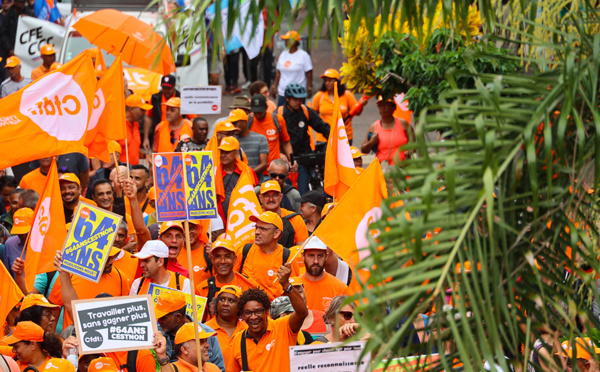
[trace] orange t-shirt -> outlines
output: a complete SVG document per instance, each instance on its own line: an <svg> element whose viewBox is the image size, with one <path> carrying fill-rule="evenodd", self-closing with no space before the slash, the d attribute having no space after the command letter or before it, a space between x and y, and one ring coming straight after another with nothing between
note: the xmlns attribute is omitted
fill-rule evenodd
<svg viewBox="0 0 600 372"><path fill-rule="evenodd" d="M288 220L292 225L295 231L294 244L299 244L297 243L302 242L307 239L309 236L307 227L301 215L297 215ZM286 216L295 213L281 207L281 216L282 218Z"/></svg>
<svg viewBox="0 0 600 372"><path fill-rule="evenodd" d="M269 148L268 163L269 165L274 160L280 158L280 145L281 143L290 141L290 137L288 133L286 125L280 125L280 130L278 133L277 127L274 122L271 114L267 113L264 120L260 121L255 117L254 117L251 129L253 132L264 135L267 139Z"/></svg>
<svg viewBox="0 0 600 372"><path fill-rule="evenodd" d="M131 284L131 279L114 266L109 274L102 274L98 283L90 281L75 275L71 275L72 284L77 294L78 299L90 299L94 298L101 293L107 293L116 297L129 295ZM57 280L54 285L48 299L52 303L57 305L64 306L61 288L61 281ZM64 327L74 323L65 310L64 318Z"/></svg>
<svg viewBox="0 0 600 372"><path fill-rule="evenodd" d="M277 109L277 105L272 101L269 99L267 99L267 113L269 113L269 114L273 112Z"/></svg>
<svg viewBox="0 0 600 372"><path fill-rule="evenodd" d="M290 367L289 354L289 347L296 345L298 333L294 333L290 328L289 323L289 315L276 320L268 319L266 332L258 342L257 345L248 335L246 342L247 357L249 370L254 371L289 371ZM230 346L233 351L233 357L226 368L228 372L242 372L241 339L244 332L239 332L233 339Z"/></svg>
<svg viewBox="0 0 600 372"><path fill-rule="evenodd" d="M36 80L45 75L50 71L50 69L45 67L43 63L41 65L32 70L30 77L31 77L31 80Z"/></svg>
<svg viewBox="0 0 600 372"><path fill-rule="evenodd" d="M138 122L132 122L126 121L127 143L127 148L129 155L129 162L131 165L135 165L139 164L139 151L141 144L140 130ZM123 163L127 162L127 154L125 150L125 140L121 140L117 142L121 145L123 150L120 156L120 161Z"/></svg>
<svg viewBox="0 0 600 372"><path fill-rule="evenodd" d="M221 288L226 285L233 285L237 286L241 288L242 292L247 290L247 289L259 287L259 284L254 280L245 276L234 271L234 278L231 282L227 283L220 283L215 275L215 285L217 288ZM207 297L209 292L208 283L208 279L201 282L195 287L195 293L199 296L203 297Z"/></svg>
<svg viewBox="0 0 600 372"><path fill-rule="evenodd" d="M329 306L331 301L335 296L342 295L350 295L347 285L345 284L334 276L326 272L323 278L317 281L312 281L306 277L306 273L301 276L307 299L307 307L312 310L326 311Z"/></svg>
<svg viewBox="0 0 600 372"><path fill-rule="evenodd" d="M206 271L207 265L204 255L204 247L202 247L191 251L193 267L193 271L194 284L197 285L202 282L205 281L213 275L210 272ZM185 269L189 270L187 251L185 247L180 250L177 260Z"/></svg>
<svg viewBox="0 0 600 372"><path fill-rule="evenodd" d="M113 263L113 267L115 267L119 269L125 277L132 281L135 279L136 274L139 263L137 258L132 256L132 254L126 251L122 250L122 252L118 254Z"/></svg>
<svg viewBox="0 0 600 372"><path fill-rule="evenodd" d="M30 364L26 364L21 362L17 360L17 364L20 370L20 371L24 371L26 368L30 366ZM43 363L38 366L37 365L37 369L42 370L45 366L50 360L51 358L48 356L47 356Z"/></svg>
<svg viewBox="0 0 600 372"><path fill-rule="evenodd" d="M136 362L136 371L141 372L156 372L156 365L154 356L149 349L142 349L138 351ZM114 360L116 365L119 366L126 365L128 352L126 351L121 351L119 352L107 352L106 356Z"/></svg>
<svg viewBox="0 0 600 372"><path fill-rule="evenodd" d="M224 365L228 366L233 356L233 351L231 347L231 341L239 332L243 331L249 327L245 322L238 321L235 330L230 338L227 332L222 328L221 328L217 322L216 318L212 318L212 319L205 323L205 325L213 329L217 334L218 342L221 348L224 360Z"/></svg>
<svg viewBox="0 0 600 372"><path fill-rule="evenodd" d="M42 174L39 167L23 176L19 184L19 187L25 189L32 189L36 191L40 196L42 195L45 187L47 176Z"/></svg>
<svg viewBox="0 0 600 372"><path fill-rule="evenodd" d="M178 129L174 131L173 136L171 136L171 130L169 126L169 122L163 121L158 124L155 129L154 135L154 139L153 152L157 153L168 152L174 152L177 144L179 142L182 135L186 134L192 137L193 135L191 122L187 119L183 119L183 125ZM170 141L172 137L174 140Z"/></svg>
<svg viewBox="0 0 600 372"><path fill-rule="evenodd" d="M260 287L264 289L272 300L282 294L283 290L279 282L275 280L277 277L277 272L283 262L283 246L278 244L278 248L275 252L268 254L264 254L257 245L253 244L248 253L243 269L242 274L256 281ZM291 276L298 276L299 268L297 263L294 259L291 266L292 272Z"/></svg>
<svg viewBox="0 0 600 372"><path fill-rule="evenodd" d="M322 120L332 126L333 126L334 115L333 111L334 103L330 98L327 92L318 91L313 98L313 110L319 114ZM340 109L342 116L342 118L348 116L350 111L357 103L356 99L352 93L347 90L339 99ZM353 135L352 123L351 120L345 123L345 127L348 139L352 141ZM327 139L321 134L317 132L317 141L323 142L327 142Z"/></svg>
<svg viewBox="0 0 600 372"><path fill-rule="evenodd" d="M198 372L199 368L185 361L180 358L176 362L172 363L175 366L177 366L179 372ZM205 362L202 368L202 372L221 372L219 368L215 365L211 363L207 362Z"/></svg>

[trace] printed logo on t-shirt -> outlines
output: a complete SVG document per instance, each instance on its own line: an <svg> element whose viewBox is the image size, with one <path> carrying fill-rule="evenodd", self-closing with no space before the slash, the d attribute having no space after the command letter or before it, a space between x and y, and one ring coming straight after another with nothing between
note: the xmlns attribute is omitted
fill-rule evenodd
<svg viewBox="0 0 600 372"><path fill-rule="evenodd" d="M285 68L289 68L291 65L291 60L290 62L289 60L285 62L284 65Z"/></svg>
<svg viewBox="0 0 600 372"><path fill-rule="evenodd" d="M276 340L272 340L269 344L266 345L266 350L269 351L274 347L274 344Z"/></svg>
<svg viewBox="0 0 600 372"><path fill-rule="evenodd" d="M323 297L322 300L323 307L324 309L328 309L332 300L332 298L330 297Z"/></svg>
<svg viewBox="0 0 600 372"><path fill-rule="evenodd" d="M193 269L194 272L199 272L199 271L204 268L202 268L198 266L194 266Z"/></svg>
<svg viewBox="0 0 600 372"><path fill-rule="evenodd" d="M267 135L275 135L277 133L276 129L267 129L266 132Z"/></svg>
<svg viewBox="0 0 600 372"><path fill-rule="evenodd" d="M267 276L273 276L275 274L273 270L268 270L267 274L269 275Z"/></svg>

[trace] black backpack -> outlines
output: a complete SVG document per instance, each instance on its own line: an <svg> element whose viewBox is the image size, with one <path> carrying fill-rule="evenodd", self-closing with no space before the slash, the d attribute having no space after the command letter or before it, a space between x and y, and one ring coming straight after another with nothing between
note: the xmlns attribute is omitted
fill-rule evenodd
<svg viewBox="0 0 600 372"><path fill-rule="evenodd" d="M290 219L300 214L298 213L293 213L281 218L283 223L283 230L281 235L278 241L278 243L287 248L294 246L295 230L293 226L290 221Z"/></svg>
<svg viewBox="0 0 600 372"><path fill-rule="evenodd" d="M241 265L239 270L238 273L242 274L243 268L249 252L253 244L251 243L247 243L243 248ZM285 246L283 252L282 265L286 263L287 263L289 257L291 253L291 251L286 247ZM209 296L210 294L210 287L209 289ZM209 281L209 286L210 284L210 279ZM211 278L212 279L215 277Z"/></svg>

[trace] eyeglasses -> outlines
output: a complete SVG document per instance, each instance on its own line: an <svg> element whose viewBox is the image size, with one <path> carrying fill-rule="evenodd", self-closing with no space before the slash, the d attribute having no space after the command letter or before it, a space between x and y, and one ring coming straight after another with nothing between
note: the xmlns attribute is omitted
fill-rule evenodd
<svg viewBox="0 0 600 372"><path fill-rule="evenodd" d="M288 175L286 174L270 173L271 180L272 179L286 179Z"/></svg>
<svg viewBox="0 0 600 372"><path fill-rule="evenodd" d="M170 142L171 144L175 144L176 140L175 136L175 132L176 131L172 130L170 132Z"/></svg>
<svg viewBox="0 0 600 372"><path fill-rule="evenodd" d="M234 304L236 301L236 299L228 297L226 297L222 296L224 297L219 297L218 300L220 303L224 303L228 302L230 304Z"/></svg>
<svg viewBox="0 0 600 372"><path fill-rule="evenodd" d="M354 313L349 311L340 311L339 314L343 316L344 320L348 321L352 319L354 315Z"/></svg>
<svg viewBox="0 0 600 372"><path fill-rule="evenodd" d="M243 311L242 314L244 318L250 318L252 315L253 314L257 317L262 317L264 314L266 309L262 308L254 311L246 310Z"/></svg>

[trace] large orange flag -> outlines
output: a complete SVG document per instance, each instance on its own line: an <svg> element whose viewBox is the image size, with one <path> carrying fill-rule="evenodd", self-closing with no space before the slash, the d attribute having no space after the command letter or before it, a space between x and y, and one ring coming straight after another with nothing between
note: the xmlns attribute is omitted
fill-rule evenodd
<svg viewBox="0 0 600 372"><path fill-rule="evenodd" d="M357 178L357 174L354 163L343 120L340 109L337 88L335 84L334 97L334 107L333 109L335 125L332 125L328 141L325 160L324 175L324 191L339 201L355 182Z"/></svg>
<svg viewBox="0 0 600 372"><path fill-rule="evenodd" d="M0 169L42 158L72 152L88 153L84 143L88 121L90 117L96 84L89 52L85 51L72 60L56 70L49 73L18 91L2 99L0 106L0 147L2 151L0 158Z"/></svg>
<svg viewBox="0 0 600 372"><path fill-rule="evenodd" d="M245 244L254 242L254 227L255 223L249 220L250 215L260 215L262 210L254 189L253 181L248 173L244 172L240 177L236 186L232 192L228 211L226 235L228 239L233 241L236 251Z"/></svg>
<svg viewBox="0 0 600 372"><path fill-rule="evenodd" d="M127 136L125 126L125 102L124 91L123 72L121 56L118 56L108 70L97 83L92 114L90 119L86 136L85 144L88 148L88 156L97 158L103 161L110 163L111 161L108 149L108 144L110 140L124 140Z"/></svg>
<svg viewBox="0 0 600 372"><path fill-rule="evenodd" d="M23 294L3 264L0 264L0 284L0 321L3 324L6 318L15 305L23 298ZM0 327L0 337L4 336L4 327Z"/></svg>
<svg viewBox="0 0 600 372"><path fill-rule="evenodd" d="M366 170L360 175L355 183L321 223L314 233L318 237L331 249L352 266L356 266L361 260L369 256L369 251L360 249L368 247L367 233L373 235L377 231L370 230L369 225L381 218L382 213L380 206L383 199L387 198L387 190L384 176L379 161L375 158Z"/></svg>
<svg viewBox="0 0 600 372"><path fill-rule="evenodd" d="M54 271L53 263L56 250L60 250L67 235L63 206L59 184L56 162L53 161L47 177L44 191L40 198L36 207L34 221L31 230L25 258L25 270L26 284L28 289L32 289L36 274Z"/></svg>

